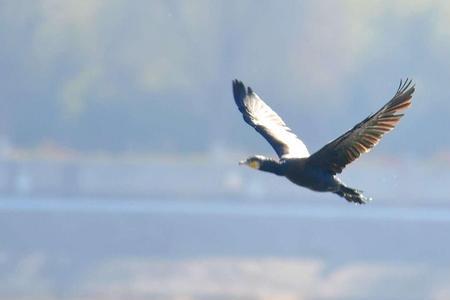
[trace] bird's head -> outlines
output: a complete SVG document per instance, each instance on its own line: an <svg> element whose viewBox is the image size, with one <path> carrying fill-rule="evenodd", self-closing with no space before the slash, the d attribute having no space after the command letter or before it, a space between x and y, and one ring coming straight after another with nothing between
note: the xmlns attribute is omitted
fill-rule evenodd
<svg viewBox="0 0 450 300"><path fill-rule="evenodd" d="M261 168L262 163L265 161L265 157L259 155L255 155L248 158L239 162L239 165L246 165L250 167L250 168L257 169L257 170Z"/></svg>

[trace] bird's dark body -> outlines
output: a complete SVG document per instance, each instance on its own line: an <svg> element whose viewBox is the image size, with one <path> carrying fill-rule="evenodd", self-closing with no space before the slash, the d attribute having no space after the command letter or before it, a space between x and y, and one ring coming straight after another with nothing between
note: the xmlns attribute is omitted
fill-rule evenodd
<svg viewBox="0 0 450 300"><path fill-rule="evenodd" d="M307 159L309 158L296 158L282 159L278 161L266 158L259 161L261 162L259 170L268 172L285 177L292 182L300 186L305 187L314 191L323 192L338 192L343 185L339 179L334 175L321 168L316 166Z"/></svg>
<svg viewBox="0 0 450 300"><path fill-rule="evenodd" d="M332 192L344 198L348 201L361 204L371 199L363 196L361 191L345 186L336 176L318 165L312 160L309 158L290 158L277 160L260 156L255 156L248 159L246 162L257 161L258 165L257 169L285 177L295 184L318 192Z"/></svg>
<svg viewBox="0 0 450 300"><path fill-rule="evenodd" d="M306 158L298 158L294 159L288 159L281 162L282 168L284 172L284 176L289 180L297 185L305 187L315 191L324 192L330 192L337 191L339 188L340 182L335 176L328 173L322 169L311 166Z"/></svg>

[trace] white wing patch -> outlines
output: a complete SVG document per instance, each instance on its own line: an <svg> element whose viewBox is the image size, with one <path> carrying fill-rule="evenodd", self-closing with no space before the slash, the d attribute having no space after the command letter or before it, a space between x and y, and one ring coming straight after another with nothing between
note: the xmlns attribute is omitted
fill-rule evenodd
<svg viewBox="0 0 450 300"><path fill-rule="evenodd" d="M275 149L280 157L281 158L301 158L308 157L309 153L305 145L292 131L285 123L278 114L271 109L258 95L249 89L243 102L249 117L255 128L257 130L267 139Z"/></svg>

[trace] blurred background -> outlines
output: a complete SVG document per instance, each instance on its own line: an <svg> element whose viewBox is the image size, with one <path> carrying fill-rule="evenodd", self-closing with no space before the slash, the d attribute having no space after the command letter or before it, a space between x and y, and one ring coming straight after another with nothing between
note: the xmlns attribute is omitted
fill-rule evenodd
<svg viewBox="0 0 450 300"><path fill-rule="evenodd" d="M152 1L0 0L0 191L0 299L410 299L450 299L450 141L448 117L450 113L450 3L445 1L309 1ZM349 185L363 190L375 200L367 206L355 206L332 194L313 193L276 176L238 167L237 162L253 154L275 155L269 144L244 122L233 101L230 80L237 78L250 86L278 112L313 152L382 106L393 96L401 78L411 77L417 85L412 105L398 126L372 152L345 169L342 179Z"/></svg>

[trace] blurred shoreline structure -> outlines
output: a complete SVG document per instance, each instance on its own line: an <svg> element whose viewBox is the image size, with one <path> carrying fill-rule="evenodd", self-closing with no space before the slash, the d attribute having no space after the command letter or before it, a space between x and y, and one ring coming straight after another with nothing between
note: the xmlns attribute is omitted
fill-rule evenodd
<svg viewBox="0 0 450 300"><path fill-rule="evenodd" d="M327 197L320 193L317 194L291 184L286 180L237 166L237 161L246 155L222 151L218 154L216 150L204 154L171 156L126 154L118 155L107 154L89 155L75 154L53 149L42 151L20 151L11 148L0 155L0 196L15 197L60 197L139 198L162 199L167 198L176 199L191 198L204 199L245 196L246 199L271 200ZM446 155L438 155L426 161L415 158L395 158L372 155L359 160L354 167L346 169L341 178L350 185L363 189L377 199L381 198L398 203L405 201L409 203L442 203L448 198L446 182L450 182L450 161Z"/></svg>

